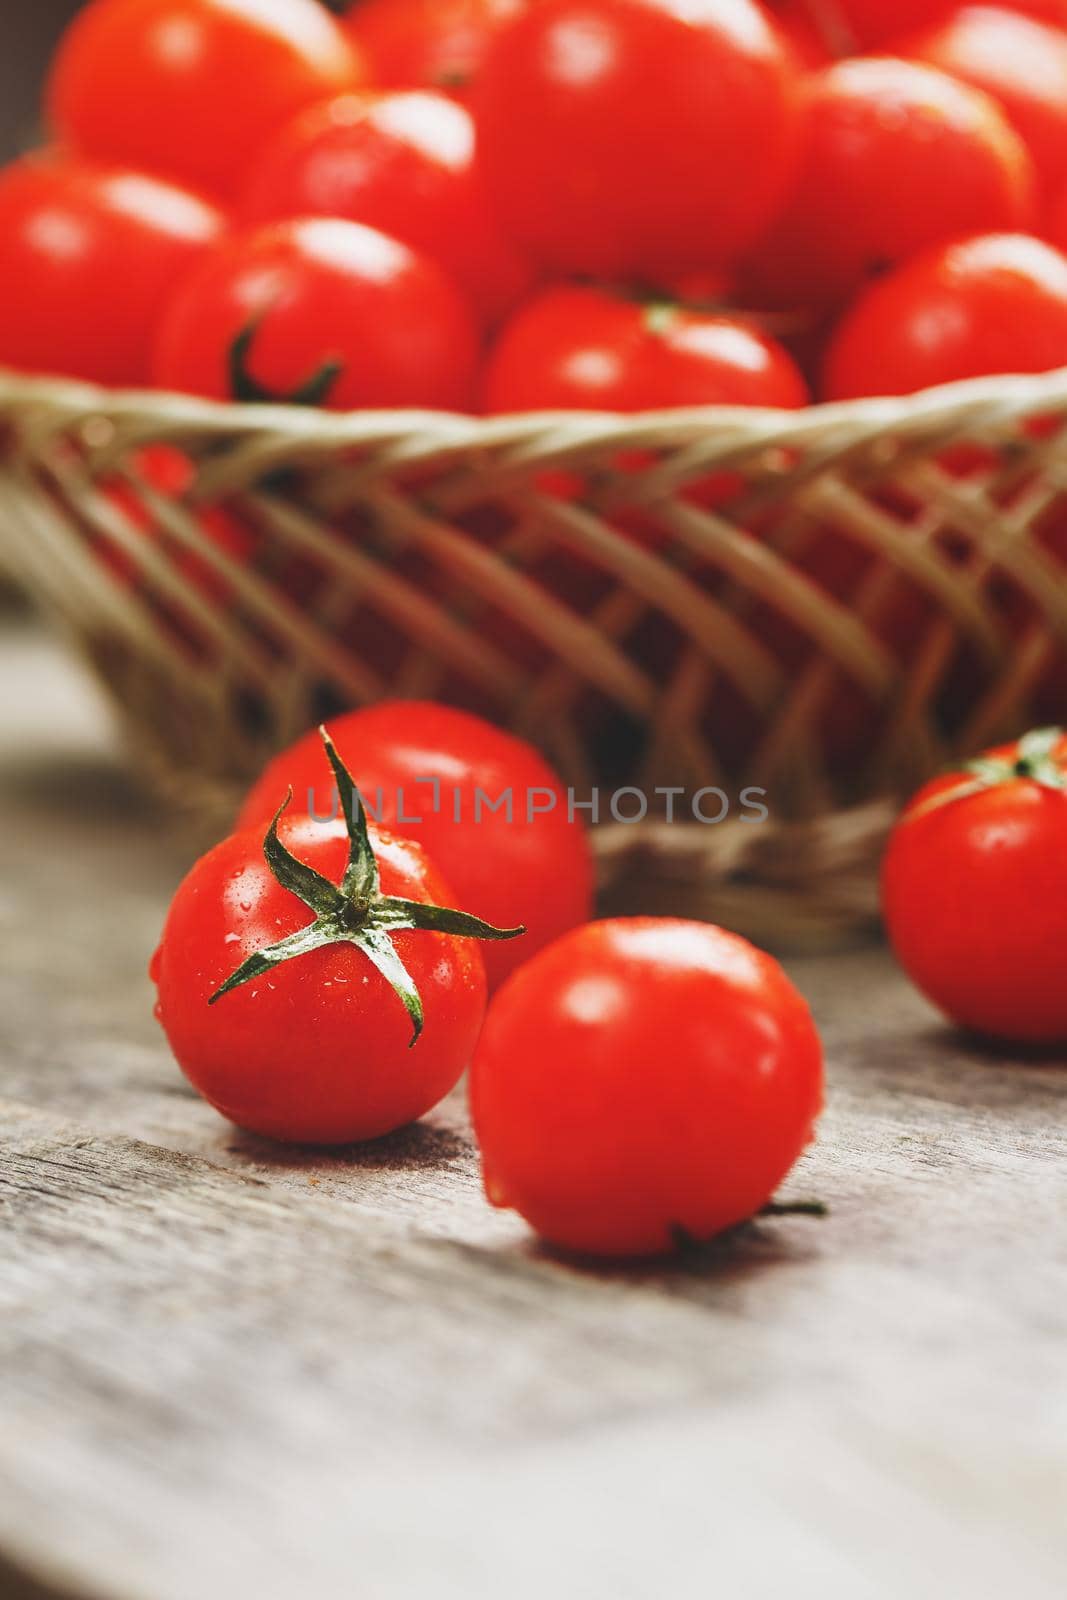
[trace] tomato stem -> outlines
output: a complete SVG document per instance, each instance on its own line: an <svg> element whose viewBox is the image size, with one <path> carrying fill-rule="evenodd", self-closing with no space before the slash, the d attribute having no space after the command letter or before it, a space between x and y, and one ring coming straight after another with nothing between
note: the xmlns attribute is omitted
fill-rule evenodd
<svg viewBox="0 0 1067 1600"><path fill-rule="evenodd" d="M258 317L245 326L233 340L228 357L229 379L232 398L242 403L277 404L315 407L324 406L344 370L344 364L339 358L328 358L301 384L288 394L272 390L260 383L248 367L252 346L259 332L260 322Z"/></svg>
<svg viewBox="0 0 1067 1600"><path fill-rule="evenodd" d="M361 795L324 726L319 730L336 782L349 842L348 860L339 886L293 856L279 838L278 823L292 801L291 788L275 813L264 840L264 856L276 881L315 913L315 919L305 927L248 957L209 999L209 1004L287 961L336 943L350 943L362 951L389 983L407 1011L413 1027L411 1046L417 1042L424 1024L423 1004L415 983L393 943L394 934L409 929L489 940L506 940L523 935L525 928L501 929L467 913L455 909L383 895Z"/></svg>

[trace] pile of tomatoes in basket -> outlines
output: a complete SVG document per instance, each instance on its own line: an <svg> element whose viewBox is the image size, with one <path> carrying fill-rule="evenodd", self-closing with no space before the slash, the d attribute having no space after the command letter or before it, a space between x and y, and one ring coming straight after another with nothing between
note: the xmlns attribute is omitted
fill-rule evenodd
<svg viewBox="0 0 1067 1600"><path fill-rule="evenodd" d="M0 364L27 371L228 399L498 412L566 408L624 411L718 403L796 408L811 399L897 393L989 373L1047 371L1067 359L1067 0L1002 0L998 6L907 0L364 0L332 9L316 0L89 0L62 40L46 86L48 144L0 173Z"/></svg>

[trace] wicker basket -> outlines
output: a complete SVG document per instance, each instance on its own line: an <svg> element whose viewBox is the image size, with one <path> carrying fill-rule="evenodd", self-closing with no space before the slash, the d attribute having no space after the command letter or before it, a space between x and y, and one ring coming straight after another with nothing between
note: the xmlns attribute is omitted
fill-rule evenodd
<svg viewBox="0 0 1067 1600"><path fill-rule="evenodd" d="M337 708L389 695L444 698L468 705L538 741L577 790L667 787L720 787L732 803L746 784L766 790L769 820L609 822L597 830L609 904L685 907L778 942L850 934L876 918L874 867L895 796L945 762L1067 707L1067 373L964 384L910 398L779 412L700 409L630 417L564 414L487 419L410 412L334 414L284 408L229 406L0 374L0 559L66 629L104 679L163 781L202 814L222 808L271 751ZM168 487L143 450L174 445L191 481Z"/></svg>

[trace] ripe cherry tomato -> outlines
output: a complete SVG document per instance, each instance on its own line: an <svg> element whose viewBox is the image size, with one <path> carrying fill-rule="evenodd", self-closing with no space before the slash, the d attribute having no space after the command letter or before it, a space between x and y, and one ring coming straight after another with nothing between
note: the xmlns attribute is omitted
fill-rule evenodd
<svg viewBox="0 0 1067 1600"><path fill-rule="evenodd" d="M1027 149L992 99L940 72L911 62L872 57L841 61L810 78L805 87L801 169L784 212L756 252L751 270L758 293L784 305L814 304L840 298L871 274L928 246L970 233L1028 227L1035 208L1035 176Z"/></svg>
<svg viewBox="0 0 1067 1600"><path fill-rule="evenodd" d="M149 973L159 988L156 1012L186 1077L225 1117L254 1131L286 1140L331 1144L378 1137L424 1113L454 1086L471 1056L485 1012L485 974L476 939L513 936L450 909L450 892L418 843L369 828L344 768L337 766L338 782L350 802L343 821L319 824L306 817L275 817L267 831L235 833L197 862L176 893Z"/></svg>
<svg viewBox="0 0 1067 1600"><path fill-rule="evenodd" d="M911 260L861 294L836 331L827 354L824 389L829 399L848 399L871 394L906 394L936 385L990 374L1042 372L1067 364L1067 257L1033 237L994 233L931 250Z"/></svg>
<svg viewBox="0 0 1067 1600"><path fill-rule="evenodd" d="M683 1236L704 1240L758 1213L809 1143L823 1103L821 1044L806 1004L775 961L738 937L715 927L670 919L634 918L590 924L564 936L521 968L493 1000L470 1073L471 1105L488 1197L497 1206L514 1208L549 1242L577 1251L618 1257L665 1252Z"/></svg>
<svg viewBox="0 0 1067 1600"><path fill-rule="evenodd" d="M114 385L143 385L149 381L150 346L174 284L190 271L222 234L223 218L209 203L168 183L129 170L97 167L44 151L8 166L0 176L0 363L25 371L68 376Z"/></svg>
<svg viewBox="0 0 1067 1600"><path fill-rule="evenodd" d="M77 15L59 47L48 89L48 109L62 140L93 157L136 164L224 196L234 193L266 138L304 106L353 86L361 77L360 65L340 26L316 0L94 0Z"/></svg>
<svg viewBox="0 0 1067 1600"><path fill-rule="evenodd" d="M1029 148L1046 195L1054 195L1067 185L1067 37L1061 29L991 6L967 6L951 14L944 22L895 44L896 52L928 63L984 91L997 100Z"/></svg>
<svg viewBox="0 0 1067 1600"><path fill-rule="evenodd" d="M427 91L343 97L302 114L263 153L241 205L241 216L252 223L311 215L339 217L374 227L432 258L470 293L478 315L491 323L507 312L532 285L533 271L499 230L475 162L475 127L468 111L442 95Z"/></svg>
<svg viewBox="0 0 1067 1600"><path fill-rule="evenodd" d="M747 0L542 0L496 34L482 75L477 102L482 160L503 221L519 241L554 268L616 277L649 276L718 264L749 244L769 220L784 191L793 155L795 70L770 21Z"/></svg>
<svg viewBox="0 0 1067 1600"><path fill-rule="evenodd" d="M452 885L457 904L501 926L526 925L527 935L513 944L486 946L484 952L491 987L538 949L591 914L593 883L592 856L580 815L570 821L567 796L558 777L532 747L475 716L442 705L414 702L386 702L333 719L332 732L372 815L393 832L421 843ZM238 824L243 829L268 819L291 785L297 806L327 818L337 797L317 734L311 732L271 762L244 802ZM506 802L497 810L489 808L503 796Z"/></svg>
<svg viewBox="0 0 1067 1600"><path fill-rule="evenodd" d="M689 310L677 305L644 305L598 288L558 287L547 289L524 306L504 328L489 358L484 380L484 407L493 412L572 408L632 412L663 407L718 404L800 407L808 401L805 383L788 353L772 339L736 317Z"/></svg>
<svg viewBox="0 0 1067 1600"><path fill-rule="evenodd" d="M936 779L915 795L892 835L883 870L883 905L890 938L904 970L929 999L961 1026L1010 1041L1067 1042L1067 987L1063 980L1063 955L1067 945L1067 738L1055 729L1036 732L1015 745L998 748L953 774Z"/></svg>
<svg viewBox="0 0 1067 1600"><path fill-rule="evenodd" d="M334 409L404 406L464 409L471 401L478 350L477 332L464 298L435 264L375 230L339 219L305 219L274 224L225 242L208 257L175 297L157 339L153 370L160 386L221 399L286 400L325 404Z"/></svg>
<svg viewBox="0 0 1067 1600"><path fill-rule="evenodd" d="M475 83L494 32L522 9L526 0L355 0L344 21L367 65L372 83L394 88L431 87L466 97Z"/></svg>

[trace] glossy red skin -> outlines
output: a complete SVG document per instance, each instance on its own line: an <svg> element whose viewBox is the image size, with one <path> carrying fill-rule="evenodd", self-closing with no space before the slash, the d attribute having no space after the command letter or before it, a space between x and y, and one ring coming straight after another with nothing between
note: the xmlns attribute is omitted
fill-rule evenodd
<svg viewBox="0 0 1067 1600"><path fill-rule="evenodd" d="M676 1227L704 1240L750 1217L764 1205L811 1140L823 1093L821 1046L807 1006L775 961L736 936L706 924L637 917L590 924L560 939L519 971L493 1000L470 1072L471 1108L491 1203L516 1209L545 1240L573 1251L606 1256L642 1256L671 1250Z"/></svg>
<svg viewBox="0 0 1067 1600"><path fill-rule="evenodd" d="M440 89L459 97L466 97L476 83L494 31L524 8L524 0L357 0L343 21L367 65L369 79L376 85L393 88L427 87Z"/></svg>
<svg viewBox="0 0 1067 1600"><path fill-rule="evenodd" d="M646 277L721 264L755 240L784 194L795 141L795 66L768 18L747 0L542 0L496 35L483 71L476 104L484 166L503 223L525 247L554 269L610 277Z"/></svg>
<svg viewBox="0 0 1067 1600"><path fill-rule="evenodd" d="M939 25L894 43L896 53L926 62L986 92L1000 104L1030 150L1046 197L1058 194L1067 184L1067 36L1062 29L994 7L964 6Z"/></svg>
<svg viewBox="0 0 1067 1600"><path fill-rule="evenodd" d="M533 285L534 271L500 231L475 162L475 128L469 112L440 93L415 91L343 97L302 114L265 149L241 202L238 214L250 224L309 215L340 217L379 229L432 259L468 292L479 319L492 323L509 311Z"/></svg>
<svg viewBox="0 0 1067 1600"><path fill-rule="evenodd" d="M593 860L581 816L569 822L565 790L551 768L532 747L475 716L435 703L392 701L330 719L330 732L370 811L392 831L420 842L445 874L457 898L452 903L500 927L526 926L527 934L508 943L485 943L482 952L491 988L552 939L592 915ZM318 733L313 731L273 760L247 796L238 825L260 824L271 816L291 785L296 806L328 816L335 790ZM476 825L473 820L475 791L496 797L510 787L514 792L513 820L484 808ZM556 808L527 819L526 798L529 790L550 789L557 799ZM430 776L441 778L441 810L435 814L431 786L415 780ZM453 789L462 794L461 822L454 821Z"/></svg>
<svg viewBox="0 0 1067 1600"><path fill-rule="evenodd" d="M871 274L931 246L968 234L1029 228L1036 213L1036 179L1027 148L991 98L932 69L886 56L842 61L811 77L805 86L801 166L786 208L755 253L750 271L758 295L780 305L811 305L843 298Z"/></svg>
<svg viewBox="0 0 1067 1600"><path fill-rule="evenodd" d="M264 141L303 107L354 86L364 76L354 49L337 23L316 0L93 0L73 21L60 44L47 89L48 114L64 141L91 156L138 165L224 197L236 193Z"/></svg>
<svg viewBox="0 0 1067 1600"><path fill-rule="evenodd" d="M907 394L932 386L991 374L1043 372L1067 364L1067 257L1033 237L1012 234L982 236L927 252L909 261L861 294L838 326L827 353L824 388L827 399L848 399L870 394Z"/></svg>
<svg viewBox="0 0 1067 1600"><path fill-rule="evenodd" d="M223 234L223 217L214 206L187 191L131 170L99 167L46 151L12 163L0 175L0 363L23 371L73 377L111 385L147 385L151 342L175 285L191 272Z"/></svg>
<svg viewBox="0 0 1067 1600"><path fill-rule="evenodd" d="M313 913L274 879L262 856L263 829L231 835L195 864L175 895L150 972L158 987L157 1014L186 1078L224 1117L252 1131L281 1140L318 1144L338 1144L379 1137L421 1116L454 1087L470 1059L484 1017L485 976L477 941L421 931L400 932L393 942L422 995L426 1021L419 1041L411 1048L412 1025L401 1001L362 951L344 943L295 958L208 1006L208 998L252 953L310 923ZM452 892L418 844L371 829L384 894L449 906ZM282 819L280 836L295 856L338 883L348 856L344 825L295 817Z"/></svg>
<svg viewBox="0 0 1067 1600"><path fill-rule="evenodd" d="M272 224L226 241L206 259L175 297L156 342L152 375L159 386L220 399L233 398L227 357L240 331L259 321L248 365L258 383L277 396L294 394L328 359L340 359L345 367L325 402L332 409L406 406L463 410L471 403L478 353L478 334L464 296L433 262L377 231L342 219L305 219Z"/></svg>
<svg viewBox="0 0 1067 1600"><path fill-rule="evenodd" d="M1067 1042L1067 986L1064 982L1064 952L1067 948L1067 795L1019 778L919 813L935 797L953 794L968 782L966 775L954 774L934 780L915 796L892 835L882 873L883 910L895 953L910 978L934 1004L959 1025L999 1039L1035 1043ZM1067 739L1060 747L1059 761L1067 760Z"/></svg>
<svg viewBox="0 0 1067 1600"><path fill-rule="evenodd" d="M720 404L796 408L808 402L806 386L791 356L774 340L738 318L673 307L650 307L597 288L549 287L525 305L503 329L487 361L483 382L483 406L494 413L566 408L632 412L669 407Z"/></svg>

